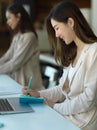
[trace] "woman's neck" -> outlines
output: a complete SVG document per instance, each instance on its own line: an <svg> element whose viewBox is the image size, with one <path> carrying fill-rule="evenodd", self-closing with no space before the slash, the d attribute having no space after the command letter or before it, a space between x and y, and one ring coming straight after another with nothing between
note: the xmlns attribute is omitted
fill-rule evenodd
<svg viewBox="0 0 97 130"><path fill-rule="evenodd" d="M86 44L87 43L85 43L78 38L76 38L75 41L75 43L77 47L77 52L81 52Z"/></svg>

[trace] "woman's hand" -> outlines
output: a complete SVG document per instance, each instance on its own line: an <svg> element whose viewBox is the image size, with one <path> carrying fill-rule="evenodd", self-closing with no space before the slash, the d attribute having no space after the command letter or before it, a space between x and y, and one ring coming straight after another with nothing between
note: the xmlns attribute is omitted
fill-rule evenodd
<svg viewBox="0 0 97 130"><path fill-rule="evenodd" d="M27 87L25 87L22 89L22 93L25 95L33 96L36 97L40 97L40 93L38 91L30 89L27 89Z"/></svg>
<svg viewBox="0 0 97 130"><path fill-rule="evenodd" d="M52 108L53 108L55 103L50 100L46 98L44 98L45 103Z"/></svg>

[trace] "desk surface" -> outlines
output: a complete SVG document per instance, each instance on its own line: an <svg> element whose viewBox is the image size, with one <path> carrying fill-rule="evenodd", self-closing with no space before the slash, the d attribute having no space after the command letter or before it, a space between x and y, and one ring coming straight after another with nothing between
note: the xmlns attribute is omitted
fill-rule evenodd
<svg viewBox="0 0 97 130"><path fill-rule="evenodd" d="M21 93L21 91L23 87L24 86L22 86L15 81L11 78L9 76L0 74L0 96L3 95L9 94L13 94L14 92L14 94L18 93L16 94Z"/></svg>
<svg viewBox="0 0 97 130"><path fill-rule="evenodd" d="M30 113L15 114L5 115L0 115L0 122L3 122L4 123L4 127L0 128L2 130L28 130L26 129L33 130L72 130L70 129L75 130L81 130L78 128L68 120L63 117L58 113L54 110L48 106L44 104L32 104L32 106L34 110L34 112ZM12 95L8 95L4 96L6 95L0 96L1 97L11 97L15 96L16 97L20 95L21 94L12 94L14 95L10 94ZM6 82L7 80L6 85L7 83L7 82L11 84L12 80L10 80L10 77L8 81L7 78L8 78L6 75L4 78L6 77ZM0 87L2 84L2 80L0 83Z"/></svg>

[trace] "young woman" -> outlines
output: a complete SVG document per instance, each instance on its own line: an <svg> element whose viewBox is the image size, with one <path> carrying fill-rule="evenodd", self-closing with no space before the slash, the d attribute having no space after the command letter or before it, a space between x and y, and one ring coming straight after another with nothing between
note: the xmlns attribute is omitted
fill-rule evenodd
<svg viewBox="0 0 97 130"><path fill-rule="evenodd" d="M0 58L0 73L7 74L10 76L19 83L24 86L27 86L28 80L31 75L33 80L33 81L31 85L31 88L35 89L39 89L38 90L42 88L42 80L40 72L39 61L39 55L38 40L37 35L33 27L30 17L26 11L21 5L15 3L11 3L13 4L9 5L6 11L6 13L7 23L9 27L13 34L13 37L12 42L10 47L3 57Z"/></svg>
<svg viewBox="0 0 97 130"><path fill-rule="evenodd" d="M29 90L26 88L23 89L23 94L27 94L27 93L32 96L39 97L44 97L46 103L51 107L61 114L66 118L67 118L83 130L96 130L97 128L97 38L91 29L89 25L77 6L72 2L68 0L66 1L61 2L52 9L46 20L46 24L48 35L50 42L51 45L54 51L55 58L58 63L63 66L63 74L58 85L55 87L46 90L38 91Z"/></svg>

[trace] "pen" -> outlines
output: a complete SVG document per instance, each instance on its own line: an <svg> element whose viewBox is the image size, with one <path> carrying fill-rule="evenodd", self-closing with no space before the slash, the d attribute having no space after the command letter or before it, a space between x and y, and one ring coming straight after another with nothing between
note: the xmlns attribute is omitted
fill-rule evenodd
<svg viewBox="0 0 97 130"><path fill-rule="evenodd" d="M29 88L27 89L30 89L32 81L32 75L29 79L27 87Z"/></svg>

